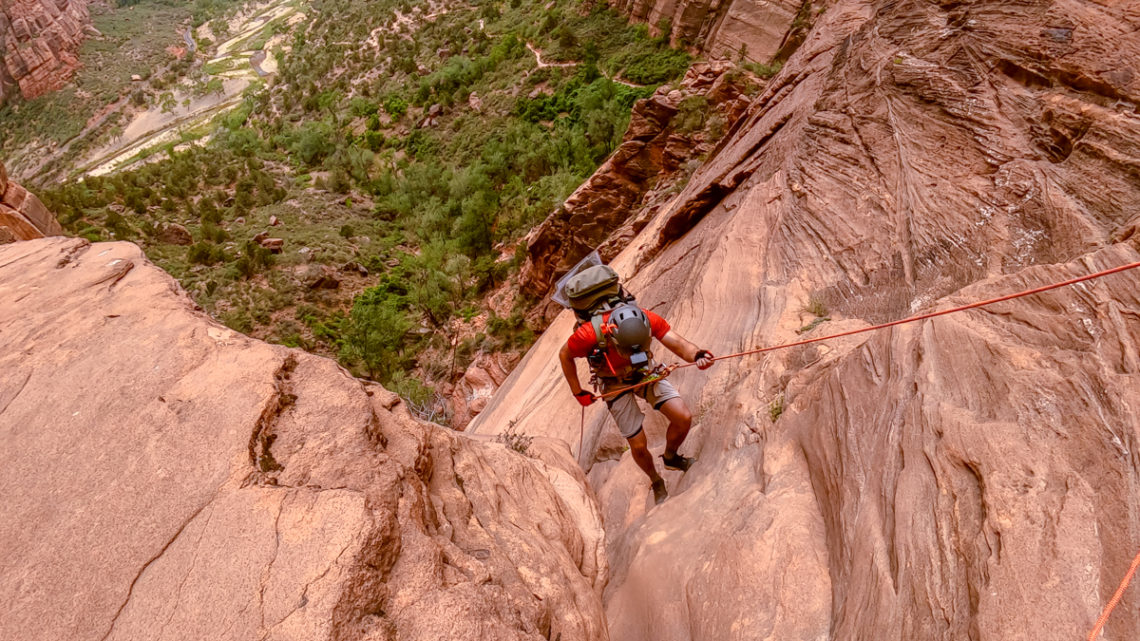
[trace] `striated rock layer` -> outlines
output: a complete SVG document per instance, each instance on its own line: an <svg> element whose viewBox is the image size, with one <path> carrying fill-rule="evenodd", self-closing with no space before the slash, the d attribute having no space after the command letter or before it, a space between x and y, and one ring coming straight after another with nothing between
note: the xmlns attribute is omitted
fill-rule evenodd
<svg viewBox="0 0 1140 641"><path fill-rule="evenodd" d="M574 324L567 313L558 318L471 427L473 433L515 432L564 438L577 453L603 506L611 573L604 600L612 637L663 641L741 639L1071 639L1085 636L1140 547L1140 406L1140 269L1095 282L883 331L718 363L706 373L686 368L671 377L694 412L695 426L682 452L700 459L686 475L666 473L671 498L658 508L603 407L591 406L580 438L579 409L562 380L555 355ZM1140 5L1076 0L946 2L843 0L829 7L805 41L710 159L614 262L642 303L668 318L679 333L719 355L826 334L1025 289L1140 260L1140 74ZM1133 591L1109 621L1105 639L1140 635L1140 601ZM665 426L656 414L645 424L651 450L661 453Z"/></svg>
<svg viewBox="0 0 1140 641"><path fill-rule="evenodd" d="M803 22L810 13L813 1L773 0L614 0L609 4L635 21L647 23L654 35L669 35L672 45L686 47L706 55L721 57L741 58L757 62L767 62L774 58L802 25L796 22L798 16Z"/></svg>
<svg viewBox="0 0 1140 641"><path fill-rule="evenodd" d="M51 236L62 235L63 231L55 217L36 196L21 186L8 180L4 165L0 162L0 244L21 240L28 240Z"/></svg>
<svg viewBox="0 0 1140 641"><path fill-rule="evenodd" d="M474 440L412 419L395 394L352 378L330 360L249 339L212 322L132 244L47 239L0 246L0 513L0 599L5 605L0 638L25 640L484 639L608 639L599 595L607 574L599 514L581 472L560 442Z"/></svg>
<svg viewBox="0 0 1140 641"><path fill-rule="evenodd" d="M30 99L62 87L80 65L77 53L86 31L92 28L86 0L4 0L0 5L0 104L4 103L18 91L25 98Z"/></svg>

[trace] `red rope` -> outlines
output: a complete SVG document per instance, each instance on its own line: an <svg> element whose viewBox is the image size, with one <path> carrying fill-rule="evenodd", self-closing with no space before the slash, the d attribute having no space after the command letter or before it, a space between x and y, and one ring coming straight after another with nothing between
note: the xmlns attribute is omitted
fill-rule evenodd
<svg viewBox="0 0 1140 641"><path fill-rule="evenodd" d="M1140 565L1140 552L1138 552L1131 565L1114 595L1104 609L1098 620L1087 638L1088 641L1094 641L1107 621L1110 614L1120 601L1124 592Z"/></svg>
<svg viewBox="0 0 1140 641"><path fill-rule="evenodd" d="M1083 276L995 298L880 324L830 335L803 340L791 343L759 348L751 350L714 358L715 361L789 348L887 328L990 305L1005 301L1040 293L1140 267L1140 261L1124 265ZM684 363L667 367L664 373L657 379L641 382L630 386L617 389L602 395L602 399L610 398L630 390L638 388L664 378L674 370L692 366L696 363Z"/></svg>

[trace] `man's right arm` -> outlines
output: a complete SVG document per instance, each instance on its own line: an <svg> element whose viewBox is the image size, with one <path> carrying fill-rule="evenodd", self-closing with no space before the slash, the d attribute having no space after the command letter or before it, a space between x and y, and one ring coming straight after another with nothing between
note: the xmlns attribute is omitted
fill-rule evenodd
<svg viewBox="0 0 1140 641"><path fill-rule="evenodd" d="M559 353L559 355L562 371L566 380L570 387L573 394L577 395L583 391L579 380L577 367L575 359L570 353L569 346L564 343Z"/></svg>

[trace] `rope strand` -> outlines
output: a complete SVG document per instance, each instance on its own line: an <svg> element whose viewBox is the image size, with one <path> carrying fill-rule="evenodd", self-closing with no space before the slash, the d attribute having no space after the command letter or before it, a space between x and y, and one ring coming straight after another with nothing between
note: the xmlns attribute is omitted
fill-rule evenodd
<svg viewBox="0 0 1140 641"><path fill-rule="evenodd" d="M898 320L844 332L773 346L769 346L713 358L713 362L794 347L887 328L990 305L1052 290L1140 267L1140 261L1082 276L999 297L929 313L913 316ZM675 370L692 366L696 363L685 363L667 366L663 373L657 378L614 390L600 396L604 400L657 381L671 374Z"/></svg>
<svg viewBox="0 0 1140 641"><path fill-rule="evenodd" d="M1121 600L1124 591L1127 587L1140 565L1140 552L1138 552L1131 565L1114 595L1104 609L1098 620L1088 636L1087 641L1094 641L1107 621L1108 617Z"/></svg>

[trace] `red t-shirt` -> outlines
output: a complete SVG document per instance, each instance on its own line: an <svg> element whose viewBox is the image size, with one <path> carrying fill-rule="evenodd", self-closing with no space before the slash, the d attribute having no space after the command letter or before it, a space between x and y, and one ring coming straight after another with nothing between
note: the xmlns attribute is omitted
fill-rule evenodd
<svg viewBox="0 0 1140 641"><path fill-rule="evenodd" d="M587 322L580 325L567 342L567 347L570 355L574 358L586 358L598 344L592 322ZM607 341L606 360L607 365L597 372L600 376L622 378L630 375L633 371L628 357L621 355L616 348L615 341ZM654 338L661 339L671 328L668 322L658 315L651 311L643 309L650 323L651 333ZM606 312L602 317L603 323L608 322L610 313Z"/></svg>

